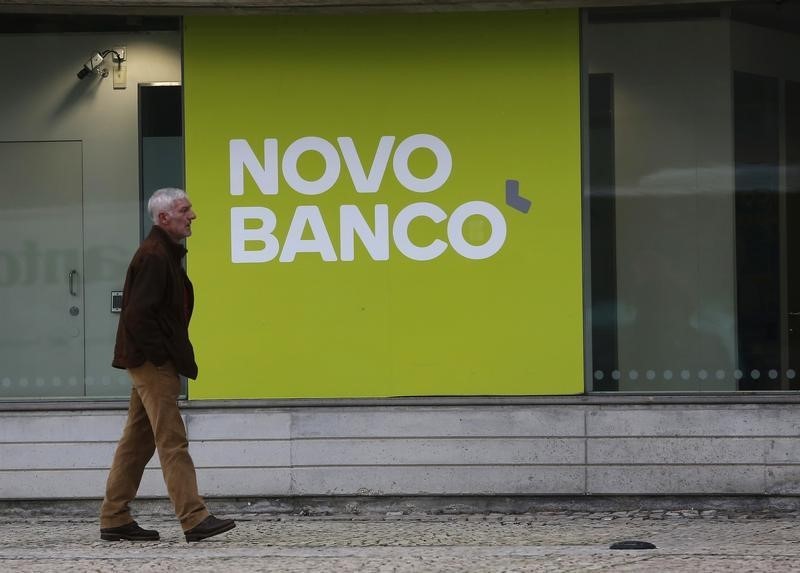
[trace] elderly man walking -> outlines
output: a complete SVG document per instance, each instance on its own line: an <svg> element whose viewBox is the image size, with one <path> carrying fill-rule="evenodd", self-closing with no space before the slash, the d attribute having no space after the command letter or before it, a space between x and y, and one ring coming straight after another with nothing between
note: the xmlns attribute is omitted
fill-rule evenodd
<svg viewBox="0 0 800 573"><path fill-rule="evenodd" d="M177 404L180 388L180 375L195 379L198 371L188 333L188 327L194 304L193 286L180 262L187 252L180 241L191 235L191 225L196 216L187 195L180 189L167 188L156 191L147 204L154 226L133 257L126 274L113 363L114 367L129 370L132 386L127 422L116 451L107 481L105 497L101 509L101 539L111 541L123 540L140 541L159 539L158 531L142 529L131 517L129 505L136 495L146 465L157 449L165 483L187 541L196 541L222 533L235 527L234 520L217 518L210 514L198 492L195 468L189 453L186 432Z"/></svg>

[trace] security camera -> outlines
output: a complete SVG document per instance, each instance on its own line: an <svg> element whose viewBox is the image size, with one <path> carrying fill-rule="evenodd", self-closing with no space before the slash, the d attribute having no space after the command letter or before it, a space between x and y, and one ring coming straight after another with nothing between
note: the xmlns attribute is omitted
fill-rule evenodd
<svg viewBox="0 0 800 573"><path fill-rule="evenodd" d="M91 57L83 66L77 74L78 79L82 79L91 73L97 71L98 66L102 64L104 60L104 56L97 52L91 56Z"/></svg>

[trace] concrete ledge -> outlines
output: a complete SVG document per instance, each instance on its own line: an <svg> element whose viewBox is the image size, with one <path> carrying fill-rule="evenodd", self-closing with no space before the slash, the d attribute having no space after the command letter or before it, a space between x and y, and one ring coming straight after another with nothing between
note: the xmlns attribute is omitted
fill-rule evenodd
<svg viewBox="0 0 800 573"><path fill-rule="evenodd" d="M278 408L357 408L391 406L494 406L517 405L618 405L641 406L674 404L699 407L718 404L742 405L771 404L800 404L800 392L791 392L671 394L630 394L614 392L569 396L508 396L410 397L320 399L208 400L181 400L180 405L183 410L273 409ZM37 411L56 412L66 411L73 412L96 411L127 411L128 399L110 399L106 400L69 400L51 401L17 400L0 401L0 412L33 412Z"/></svg>
<svg viewBox="0 0 800 573"><path fill-rule="evenodd" d="M296 496L290 497L213 498L208 499L210 509L217 514L241 515L245 514L332 516L394 514L400 513L407 515L418 513L435 515L481 514L496 513L510 515L539 512L587 512L591 513L648 510L655 511L707 510L768 515L800 512L800 497L789 496L529 496ZM69 500L42 500L0 501L0 519L15 520L28 517L71 518L95 519L99 512L101 499L86 499ZM165 499L142 499L134 501L135 515L161 515L169 517L174 515L170 502Z"/></svg>
<svg viewBox="0 0 800 573"><path fill-rule="evenodd" d="M269 496L418 496L685 495L800 495L800 448L796 443L797 405L784 403L616 404L589 402L572 404L403 405L248 408L186 408L184 412L191 453L196 463L201 494L212 497ZM0 413L0 497L5 499L76 498L99 496L102 492L115 445L124 425L124 413L92 409L88 411L19 411ZM165 495L158 460L152 460L145 473L141 493L147 497Z"/></svg>

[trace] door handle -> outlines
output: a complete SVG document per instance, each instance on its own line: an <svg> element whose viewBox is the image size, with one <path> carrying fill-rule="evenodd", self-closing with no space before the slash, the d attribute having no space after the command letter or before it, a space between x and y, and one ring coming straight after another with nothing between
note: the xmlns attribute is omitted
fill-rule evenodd
<svg viewBox="0 0 800 573"><path fill-rule="evenodd" d="M72 296L76 296L79 294L75 291L74 286L74 280L77 275L77 270L72 269L69 273L68 277L69 283L69 291Z"/></svg>

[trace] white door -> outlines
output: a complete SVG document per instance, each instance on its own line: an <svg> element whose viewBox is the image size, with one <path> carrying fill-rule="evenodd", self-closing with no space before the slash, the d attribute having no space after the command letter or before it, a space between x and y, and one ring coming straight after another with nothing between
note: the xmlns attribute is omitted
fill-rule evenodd
<svg viewBox="0 0 800 573"><path fill-rule="evenodd" d="M0 142L0 398L84 396L84 311L82 213L82 144L78 141L53 142Z"/></svg>

